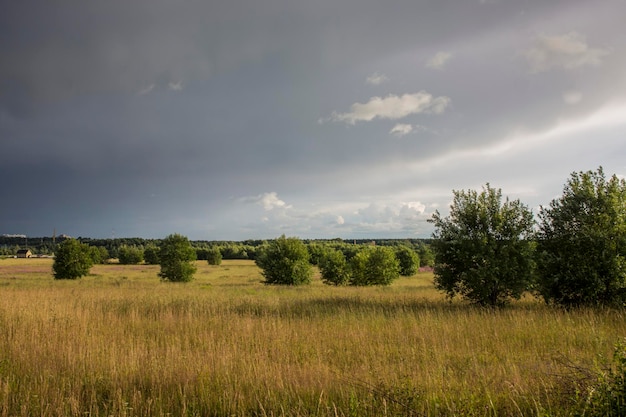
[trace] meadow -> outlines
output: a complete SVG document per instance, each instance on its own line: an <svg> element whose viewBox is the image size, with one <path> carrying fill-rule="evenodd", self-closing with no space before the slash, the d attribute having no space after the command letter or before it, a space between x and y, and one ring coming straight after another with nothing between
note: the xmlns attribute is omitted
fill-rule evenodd
<svg viewBox="0 0 626 417"><path fill-rule="evenodd" d="M400 279L388 287L352 288L324 286L317 275L309 287L264 286L260 272L252 261L224 261L219 267L198 261L195 279L186 285L159 281L157 265L95 265L88 276L76 281L54 281L50 259L0 259L0 416L423 416L558 416L575 415L596 373L610 362L615 343L626 335L624 310L557 310L529 297L500 310L481 309L459 301L451 302L433 288L431 272Z"/></svg>

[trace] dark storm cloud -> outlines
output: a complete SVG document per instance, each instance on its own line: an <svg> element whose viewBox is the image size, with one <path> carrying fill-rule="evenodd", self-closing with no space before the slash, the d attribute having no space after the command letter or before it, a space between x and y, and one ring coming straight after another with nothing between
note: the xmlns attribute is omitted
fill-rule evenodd
<svg viewBox="0 0 626 417"><path fill-rule="evenodd" d="M0 192L3 200L21 202L0 207L0 233L40 233L62 223L75 234L108 235L113 227L120 233L158 236L175 230L202 238L213 232L245 238L291 228L300 233L377 233L424 233L422 226L411 228L445 200L451 189L497 180L522 171L528 160L512 158L507 166L471 161L477 155L488 155L512 137L539 137L564 121L582 119L625 97L623 3L618 0L592 4L586 1L439 1L435 2L358 0L338 1L236 0L227 2L187 1L0 1L0 173L11 185ZM267 211L263 205L245 203L267 195L285 204ZM585 148L578 136L567 144L573 150ZM450 167L437 165L446 159L455 161Z"/></svg>
<svg viewBox="0 0 626 417"><path fill-rule="evenodd" d="M152 85L165 85L191 79L203 79L217 72L230 70L241 63L264 59L270 54L285 54L308 62L323 61L323 65L341 65L383 53L391 54L409 45L444 42L454 36L475 35L483 24L493 25L494 9L484 8L480 10L470 2L443 1L426 6L418 2L406 1L379 2L375 1L309 2L236 0L227 2L183 1L127 1L115 0L104 2L26 0L18 2L2 2L1 45L4 61L0 74L6 91L16 84L33 98L51 99L95 91L144 91ZM472 19L469 25L462 25L464 19Z"/></svg>

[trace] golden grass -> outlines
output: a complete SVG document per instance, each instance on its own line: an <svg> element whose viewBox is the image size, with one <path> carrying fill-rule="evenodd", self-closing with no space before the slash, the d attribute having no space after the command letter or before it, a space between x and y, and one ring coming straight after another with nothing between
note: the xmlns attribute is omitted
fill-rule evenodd
<svg viewBox="0 0 626 417"><path fill-rule="evenodd" d="M388 288L339 288L324 286L317 276L308 287L277 287L264 285L258 269L251 261L226 261L219 267L200 262L194 282L186 284L163 283L157 278L158 266L95 265L89 276L77 281L53 281L50 260L0 259L0 395L0 416L72 416L251 415L354 416L367 415L568 415L574 389L570 364L592 369L602 357L609 357L618 338L626 335L626 323L622 311L598 310L567 311L551 309L529 298L500 311L483 310L458 302L449 303L432 287L432 273L401 279Z"/></svg>

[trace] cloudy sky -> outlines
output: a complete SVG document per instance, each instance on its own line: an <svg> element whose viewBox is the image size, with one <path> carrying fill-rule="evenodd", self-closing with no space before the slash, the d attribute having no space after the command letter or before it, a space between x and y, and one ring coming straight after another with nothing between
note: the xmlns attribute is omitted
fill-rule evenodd
<svg viewBox="0 0 626 417"><path fill-rule="evenodd" d="M74 236L161 238L173 232L204 240L273 238L282 234L304 238L396 238L429 237L433 230L427 220L436 209L446 214L455 189L480 189L486 182L535 209L559 195L570 173L603 167L607 174L626 175L626 2L620 0L189 0L0 0L0 234L52 235L53 231Z"/></svg>

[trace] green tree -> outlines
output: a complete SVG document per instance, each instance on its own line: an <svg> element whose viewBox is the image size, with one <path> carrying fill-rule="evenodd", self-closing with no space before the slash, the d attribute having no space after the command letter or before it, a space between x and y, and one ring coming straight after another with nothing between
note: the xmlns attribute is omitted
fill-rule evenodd
<svg viewBox="0 0 626 417"><path fill-rule="evenodd" d="M337 249L331 247L327 247L318 253L318 266L320 270L322 280L325 284L332 285L344 285L348 283L350 276L347 262L343 253Z"/></svg>
<svg viewBox="0 0 626 417"><path fill-rule="evenodd" d="M507 303L512 299L519 299L524 292L531 288L533 276L533 246L532 237L534 222L532 212L518 200L511 201L507 198L503 204L501 190L492 188L487 184L480 193L474 190L462 191L453 191L454 196L449 217L442 217L437 210L430 221L435 225L432 247L435 254L435 285L437 289L445 292L451 298L458 294L470 301L480 305L496 307Z"/></svg>
<svg viewBox="0 0 626 417"><path fill-rule="evenodd" d="M601 167L596 171L572 173L564 188L562 197L553 200L548 208L543 208L539 214L540 220L537 242L538 291L546 302L565 306L588 305L622 305L626 300L626 182L614 176L607 180Z"/></svg>
<svg viewBox="0 0 626 417"><path fill-rule="evenodd" d="M361 248L349 262L350 268L350 275L349 284L357 286L380 285L390 285L393 281L399 277L400 267L394 251L391 247L374 246L366 246Z"/></svg>
<svg viewBox="0 0 626 417"><path fill-rule="evenodd" d="M99 264L103 263L102 253L100 252L99 247L93 246L89 246L89 252L92 262L92 264Z"/></svg>
<svg viewBox="0 0 626 417"><path fill-rule="evenodd" d="M367 270L367 263L369 258L369 254L372 248L368 246L366 247L361 247L349 260L349 284L355 286L364 286L369 285L368 278L366 274Z"/></svg>
<svg viewBox="0 0 626 417"><path fill-rule="evenodd" d="M267 243L267 245L257 257L255 262L262 270L262 274L265 278L265 284L299 285L310 283L313 272L311 264L309 262L309 253L304 243L299 239L295 237L286 238L284 234L281 237Z"/></svg>
<svg viewBox="0 0 626 417"><path fill-rule="evenodd" d="M222 261L222 255L219 247L218 246L214 246L207 250L206 257L207 261L209 265L220 265Z"/></svg>
<svg viewBox="0 0 626 417"><path fill-rule="evenodd" d="M231 243L225 246L224 246L222 250L222 254L224 259L250 259L248 254L246 245L236 244Z"/></svg>
<svg viewBox="0 0 626 417"><path fill-rule="evenodd" d="M144 254L143 252L145 262L148 264L155 265L159 264L159 249L156 245L152 244L148 244L144 249Z"/></svg>
<svg viewBox="0 0 626 417"><path fill-rule="evenodd" d="M410 249L408 246L403 245L395 247L395 255L398 260L400 269L400 276L411 276L417 273L419 269L420 265L420 259L417 253L411 248Z"/></svg>
<svg viewBox="0 0 626 417"><path fill-rule="evenodd" d="M144 252L142 248L135 246L123 245L118 248L118 257L119 263L127 265L132 264L138 264L143 262L144 256Z"/></svg>
<svg viewBox="0 0 626 417"><path fill-rule="evenodd" d="M172 282L188 282L193 279L193 275L196 271L196 266L192 263L196 258L196 252L187 237L177 234L171 234L162 241L159 252L159 261L161 269L159 276L164 280Z"/></svg>
<svg viewBox="0 0 626 417"><path fill-rule="evenodd" d="M105 262L106 264L110 257L110 255L106 247L102 246L99 246L97 247L100 254L100 263L104 264Z"/></svg>
<svg viewBox="0 0 626 417"><path fill-rule="evenodd" d="M87 244L84 244L75 239L66 239L56 247L55 253L55 257L53 265L54 279L77 279L88 274L93 264L92 255L90 248Z"/></svg>
<svg viewBox="0 0 626 417"><path fill-rule="evenodd" d="M418 246L417 250L420 262L420 267L426 266L430 267L434 267L434 262L435 260L434 255L429 245L422 242Z"/></svg>
<svg viewBox="0 0 626 417"><path fill-rule="evenodd" d="M322 259L326 254L328 247L327 245L318 243L310 243L306 246L309 252L309 260L312 265L319 265Z"/></svg>

